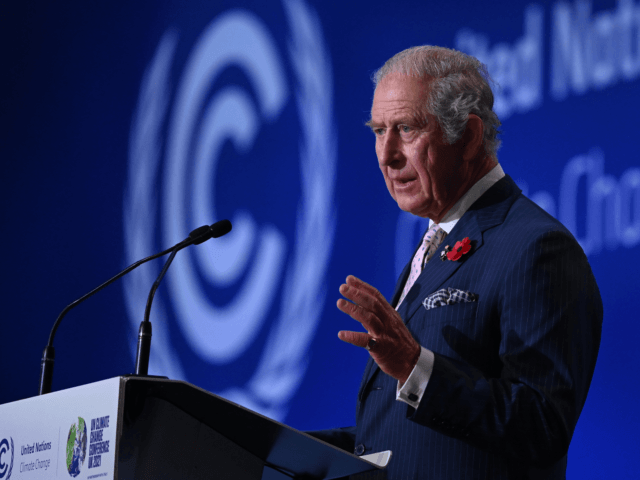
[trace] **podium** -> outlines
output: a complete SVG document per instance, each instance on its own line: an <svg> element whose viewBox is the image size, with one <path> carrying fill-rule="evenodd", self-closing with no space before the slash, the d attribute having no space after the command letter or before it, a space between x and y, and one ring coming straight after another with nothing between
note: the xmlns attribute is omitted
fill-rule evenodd
<svg viewBox="0 0 640 480"><path fill-rule="evenodd" d="M384 470L376 465L188 383L153 377L124 376L3 405L0 405L0 474L5 478L34 478L193 479L274 480L291 478L308 480L350 477L354 479L386 479Z"/></svg>

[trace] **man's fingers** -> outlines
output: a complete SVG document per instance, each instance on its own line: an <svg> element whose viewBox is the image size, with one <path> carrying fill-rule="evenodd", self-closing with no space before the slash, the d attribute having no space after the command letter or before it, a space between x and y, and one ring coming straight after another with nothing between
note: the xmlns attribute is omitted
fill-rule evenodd
<svg viewBox="0 0 640 480"><path fill-rule="evenodd" d="M382 314L388 314L392 308L380 293L374 288L358 280L359 283L350 282L350 278L346 279L349 283L341 285L339 289L340 293L346 298L379 316Z"/></svg>
<svg viewBox="0 0 640 480"><path fill-rule="evenodd" d="M343 296L351 301L356 304L361 306L366 309L370 311L377 311L376 304L376 299L367 292L357 286L344 284L340 286L339 291Z"/></svg>
<svg viewBox="0 0 640 480"><path fill-rule="evenodd" d="M344 331L340 331L338 334L339 339L343 341L359 347L365 348L369 341L370 337L367 333L362 332Z"/></svg>
<svg viewBox="0 0 640 480"><path fill-rule="evenodd" d="M349 275L346 280L346 284L349 286L353 286L358 288L377 298L384 298L380 292L374 287L367 283L352 275Z"/></svg>
<svg viewBox="0 0 640 480"><path fill-rule="evenodd" d="M380 319L371 312L360 306L343 299L339 299L337 302L337 307L344 313L350 316L355 320L361 323L367 330L373 334L380 335L383 330L383 325Z"/></svg>

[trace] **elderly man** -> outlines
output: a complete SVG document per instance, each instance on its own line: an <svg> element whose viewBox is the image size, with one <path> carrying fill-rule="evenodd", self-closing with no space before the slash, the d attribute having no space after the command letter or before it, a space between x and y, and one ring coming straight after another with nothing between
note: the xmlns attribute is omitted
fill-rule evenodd
<svg viewBox="0 0 640 480"><path fill-rule="evenodd" d="M568 448L592 378L600 340L603 303L584 252L566 228L524 196L509 176L505 175L496 158L498 118L492 110L493 98L485 67L474 58L449 49L427 46L408 49L391 58L375 75L376 86L369 125L375 135L377 159L389 192L401 209L430 220L427 232L401 275L390 304L375 288L350 275L340 289L339 309L361 323L367 332L340 331L339 339L369 350L371 356L363 377L357 400L357 426L316 435L359 455L386 450L394 451L387 473L391 479L485 479L565 478Z"/></svg>

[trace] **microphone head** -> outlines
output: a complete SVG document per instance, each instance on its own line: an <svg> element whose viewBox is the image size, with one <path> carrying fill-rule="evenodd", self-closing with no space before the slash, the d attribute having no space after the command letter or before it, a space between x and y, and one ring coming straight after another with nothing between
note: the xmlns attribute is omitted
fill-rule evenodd
<svg viewBox="0 0 640 480"><path fill-rule="evenodd" d="M190 240L190 243L194 244L198 244L202 243L210 238L211 238L211 230L210 226L206 225L198 228L190 232L189 236L187 240Z"/></svg>
<svg viewBox="0 0 640 480"><path fill-rule="evenodd" d="M181 248L185 247L192 244L198 245L212 238L218 238L230 232L232 228L231 222L228 220L222 220L211 225L207 225L199 227L191 232L186 242Z"/></svg>
<svg viewBox="0 0 640 480"><path fill-rule="evenodd" d="M210 226L211 232L211 236L214 238L218 238L227 234L232 230L232 225L230 221L225 219L215 223Z"/></svg>

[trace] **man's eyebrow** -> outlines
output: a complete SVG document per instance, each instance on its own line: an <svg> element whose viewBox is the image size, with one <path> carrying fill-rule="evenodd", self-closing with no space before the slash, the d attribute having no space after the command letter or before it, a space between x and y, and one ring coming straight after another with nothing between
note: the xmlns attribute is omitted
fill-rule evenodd
<svg viewBox="0 0 640 480"><path fill-rule="evenodd" d="M413 117L402 117L394 120L394 125L419 125L422 123ZM382 123L379 123L374 121L371 119L363 124L371 129L373 129L386 126ZM423 121L425 125L428 123L428 119L426 117Z"/></svg>

